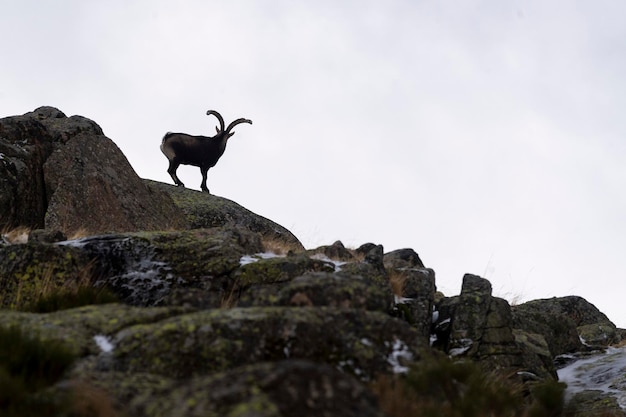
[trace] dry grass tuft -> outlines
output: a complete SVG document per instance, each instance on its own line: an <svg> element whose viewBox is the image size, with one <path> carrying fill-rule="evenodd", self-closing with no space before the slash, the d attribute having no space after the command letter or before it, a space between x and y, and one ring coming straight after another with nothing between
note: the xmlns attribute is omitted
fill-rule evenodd
<svg viewBox="0 0 626 417"><path fill-rule="evenodd" d="M496 373L485 372L472 362L455 362L446 357L442 356L438 358L427 359L411 367L407 375L381 376L374 381L370 387L377 397L382 410L391 417L481 417L485 416L498 417L524 417L557 416L562 415L564 384L551 380L538 383L530 388L530 396L521 384L512 380L509 376Z"/></svg>
<svg viewBox="0 0 626 417"><path fill-rule="evenodd" d="M17 287L15 298L10 307L15 310L37 312L42 313L93 304L101 304L113 302L117 302L118 298L105 287L94 287L95 278L93 271L93 265L90 264L80 269L76 274L72 274L62 279L52 266L48 267L37 277L27 280L20 280Z"/></svg>
<svg viewBox="0 0 626 417"><path fill-rule="evenodd" d="M23 226L21 226L11 229L4 230L1 234L2 240L9 244L23 244L27 243L28 239L31 229Z"/></svg>
<svg viewBox="0 0 626 417"><path fill-rule="evenodd" d="M295 248L290 244L282 240L273 238L263 237L262 236L261 241L265 252L273 253L277 255L287 255L290 251L294 251Z"/></svg>
<svg viewBox="0 0 626 417"><path fill-rule="evenodd" d="M84 227L82 227L70 233L68 233L68 240L74 240L84 238L89 236L92 234Z"/></svg>
<svg viewBox="0 0 626 417"><path fill-rule="evenodd" d="M406 275L399 271L391 270L389 273L389 281L393 294L400 298L404 297L405 290L407 277Z"/></svg>

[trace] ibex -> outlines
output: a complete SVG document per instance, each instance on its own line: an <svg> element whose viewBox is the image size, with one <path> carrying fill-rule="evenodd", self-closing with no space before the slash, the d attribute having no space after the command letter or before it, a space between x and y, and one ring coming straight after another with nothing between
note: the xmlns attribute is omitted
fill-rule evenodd
<svg viewBox="0 0 626 417"><path fill-rule="evenodd" d="M251 120L243 118L236 119L224 130L224 120L220 114L214 110L208 110L206 115L213 115L218 119L220 126L216 127L217 133L214 137L199 136L195 136L183 133L174 133L168 132L163 138L160 148L169 161L169 167L167 171L170 175L177 186L185 187L175 173L181 164L196 166L200 168L202 175L202 182L201 187L202 191L209 193L206 183L208 170L216 164L224 152L229 138L235 134L230 131L237 125L243 123L253 124Z"/></svg>

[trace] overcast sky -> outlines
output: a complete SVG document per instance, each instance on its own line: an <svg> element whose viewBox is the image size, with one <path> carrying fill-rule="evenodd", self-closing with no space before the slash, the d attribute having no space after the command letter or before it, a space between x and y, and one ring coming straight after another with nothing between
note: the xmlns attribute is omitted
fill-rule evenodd
<svg viewBox="0 0 626 417"><path fill-rule="evenodd" d="M223 158L209 173L208 185L212 193L230 199L289 228L308 248L341 240L352 248L366 242L382 243L387 251L409 246L419 253L425 264L436 271L438 288L448 295L458 294L464 272L484 276L492 282L494 294L515 301L579 294L597 306L617 324L625 328L626 190L626 3L619 1L530 0L456 1L445 0L185 1L0 1L0 36L3 41L0 69L0 117L25 113L43 105L56 106L68 115L79 114L95 120L124 153L141 177L172 183L159 144L165 131L213 135L216 119L205 114L209 108L221 112L227 123L242 116L253 120L254 125L238 125ZM189 188L200 189L200 169L182 166L178 175Z"/></svg>

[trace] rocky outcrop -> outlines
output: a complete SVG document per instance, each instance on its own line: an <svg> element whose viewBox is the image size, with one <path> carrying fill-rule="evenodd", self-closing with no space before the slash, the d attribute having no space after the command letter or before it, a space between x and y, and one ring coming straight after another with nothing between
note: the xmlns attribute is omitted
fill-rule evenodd
<svg viewBox="0 0 626 417"><path fill-rule="evenodd" d="M50 107L42 107L24 115L0 119L0 217L0 230L22 226L37 229L44 228L61 230L66 233L96 233L108 231L124 231L157 230L186 227L185 220L178 216L176 207L166 194L156 192L143 184L117 146L103 134L102 129L94 122L81 116L66 117L60 110Z"/></svg>
<svg viewBox="0 0 626 417"><path fill-rule="evenodd" d="M477 361L487 369L507 371L518 371L524 368L522 353L517 344L513 333L510 306L506 301L491 295L491 284L486 279L470 274L466 274L463 279L461 294L457 297L442 301L438 309L439 314L435 326L437 330L438 344L448 353L453 356L467 357ZM545 373L543 369L526 369L534 374Z"/></svg>
<svg viewBox="0 0 626 417"><path fill-rule="evenodd" d="M592 346L607 346L612 343L620 342L621 338L616 326L592 304L581 297L575 296L535 300L515 306L513 312L515 327L533 333L544 335L553 356L580 351L583 347L583 343Z"/></svg>
<svg viewBox="0 0 626 417"><path fill-rule="evenodd" d="M407 372L439 349L452 358L476 361L486 370L510 376L526 384L557 378L553 362L556 356L618 341L623 334L591 304L578 296L535 301L512 307L504 300L493 296L490 282L478 276L465 274L460 296L446 297L436 293L435 271L425 266L416 251L407 248L385 253L382 245L367 243L355 249L346 248L341 241L307 251L289 230L221 197L137 178L125 158L94 122L79 116L67 117L55 108L41 108L27 115L0 119L0 227L23 225L39 230L14 231L15 237L0 240L0 327L18 327L47 341L64 343L79 358L67 377L53 389L85 384L103 389L125 415L148 416L206 415L211 416L384 416L368 387L377 377ZM120 303L88 306L42 314L18 311L44 295L79 286L106 287L118 296ZM68 241L65 234L82 227L87 236ZM605 402L606 397L591 397L592 402Z"/></svg>
<svg viewBox="0 0 626 417"><path fill-rule="evenodd" d="M290 250L297 251L303 251L304 247L296 237L288 230L282 226L270 220L258 215L230 200L220 197L184 188L149 180L143 180L155 193L164 193L170 196L181 212L184 218L191 229L211 228L216 227L237 225L237 227L259 234L267 245L271 244L275 249L285 253Z"/></svg>

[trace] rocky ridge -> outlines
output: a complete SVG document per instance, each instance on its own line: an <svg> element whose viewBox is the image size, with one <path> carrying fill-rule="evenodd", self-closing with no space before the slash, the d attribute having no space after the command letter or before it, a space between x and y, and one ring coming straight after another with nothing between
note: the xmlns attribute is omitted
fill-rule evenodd
<svg viewBox="0 0 626 417"><path fill-rule="evenodd" d="M426 267L413 248L385 253L383 246L368 242L353 250L339 242L306 251L290 231L226 199L138 178L120 151L95 123L79 116L67 117L57 109L44 107L22 116L0 119L0 226L5 230L22 226L29 228L27 243L13 244L6 238L0 249L0 326L18 326L47 340L64 342L80 358L64 381L82 381L105 390L119 411L132 416L216 415L247 416L384 416L368 384L381 375L399 374L438 352L475 361L487 370L515 376L522 383L557 378L555 361L620 341L622 332L590 303L578 296L533 301L515 306L492 295L490 281L471 274L464 275L461 294L453 297L436 297L435 271ZM48 313L17 312L17 307L37 298L45 287L62 289L78 279L116 293L119 303L87 306ZM67 240L67 234L83 229L84 237ZM106 218L106 223L82 214L87 211Z"/></svg>

